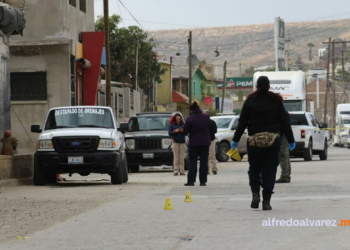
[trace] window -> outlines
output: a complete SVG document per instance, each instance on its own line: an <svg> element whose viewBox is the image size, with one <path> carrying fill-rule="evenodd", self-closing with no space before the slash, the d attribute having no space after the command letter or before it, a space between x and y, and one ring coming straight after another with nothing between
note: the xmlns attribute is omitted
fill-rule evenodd
<svg viewBox="0 0 350 250"><path fill-rule="evenodd" d="M169 130L169 125L170 127L169 121L171 117L171 116L149 116L145 117L134 117L130 118L129 126L129 130L132 131L141 131L160 130Z"/></svg>
<svg viewBox="0 0 350 250"><path fill-rule="evenodd" d="M208 94L212 94L212 85L206 85L207 93Z"/></svg>
<svg viewBox="0 0 350 250"><path fill-rule="evenodd" d="M130 109L133 110L134 110L134 96L133 89L130 89Z"/></svg>
<svg viewBox="0 0 350 250"><path fill-rule="evenodd" d="M15 72L11 73L10 81L11 83L11 101L47 101L47 79L45 71L41 72L38 72Z"/></svg>
<svg viewBox="0 0 350 250"><path fill-rule="evenodd" d="M86 13L86 0L79 0L79 4L80 8L81 11Z"/></svg>
<svg viewBox="0 0 350 250"><path fill-rule="evenodd" d="M232 121L232 118L223 118L219 117L221 118L212 118L213 121L215 121L218 129L228 129Z"/></svg>
<svg viewBox="0 0 350 250"><path fill-rule="evenodd" d="M76 0L69 0L69 4L75 7L76 7Z"/></svg>
<svg viewBox="0 0 350 250"><path fill-rule="evenodd" d="M106 100L105 93L104 92L100 92L99 95L100 104L98 105L103 106L107 105L106 104Z"/></svg>
<svg viewBox="0 0 350 250"><path fill-rule="evenodd" d="M119 113L120 115L123 114L123 95L121 94L117 95L119 96L119 104L118 102L119 108Z"/></svg>
<svg viewBox="0 0 350 250"><path fill-rule="evenodd" d="M304 125L308 126L309 125L307 120L305 114L290 114L290 117L291 125Z"/></svg>
<svg viewBox="0 0 350 250"><path fill-rule="evenodd" d="M118 95L119 94L115 93L114 102L114 107L115 113L117 116L118 110Z"/></svg>

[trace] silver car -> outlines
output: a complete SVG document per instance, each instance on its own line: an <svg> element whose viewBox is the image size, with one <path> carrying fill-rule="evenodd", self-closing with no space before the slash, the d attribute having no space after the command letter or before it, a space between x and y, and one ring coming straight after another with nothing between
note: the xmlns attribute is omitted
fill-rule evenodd
<svg viewBox="0 0 350 250"><path fill-rule="evenodd" d="M216 157L219 162L228 162L229 158L226 153L230 150L231 146L232 139L236 129L237 129L239 116L235 115L226 115L222 116L214 116L210 118L217 123L217 130L216 137L218 141L218 147ZM247 132L244 132L239 142L238 147L238 151L242 158L247 152L247 145L246 147L247 139Z"/></svg>

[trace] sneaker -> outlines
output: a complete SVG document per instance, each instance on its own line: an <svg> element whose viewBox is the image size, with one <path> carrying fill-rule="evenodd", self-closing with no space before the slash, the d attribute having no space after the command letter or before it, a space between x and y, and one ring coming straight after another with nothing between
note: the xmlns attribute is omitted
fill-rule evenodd
<svg viewBox="0 0 350 250"><path fill-rule="evenodd" d="M217 174L217 170L213 170L212 172L215 176Z"/></svg>
<svg viewBox="0 0 350 250"><path fill-rule="evenodd" d="M274 182L277 183L290 183L290 180L286 180L286 179L279 178L279 179Z"/></svg>
<svg viewBox="0 0 350 250"><path fill-rule="evenodd" d="M200 186L206 186L206 183L200 183Z"/></svg>
<svg viewBox="0 0 350 250"><path fill-rule="evenodd" d="M194 183L185 183L184 186L194 186Z"/></svg>

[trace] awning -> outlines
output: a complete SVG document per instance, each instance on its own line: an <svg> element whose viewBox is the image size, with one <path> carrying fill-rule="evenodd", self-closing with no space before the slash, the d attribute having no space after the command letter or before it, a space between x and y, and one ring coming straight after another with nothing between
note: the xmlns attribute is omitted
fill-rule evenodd
<svg viewBox="0 0 350 250"><path fill-rule="evenodd" d="M189 97L186 95L181 93L174 90L172 90L172 102L177 102L188 103L189 101Z"/></svg>

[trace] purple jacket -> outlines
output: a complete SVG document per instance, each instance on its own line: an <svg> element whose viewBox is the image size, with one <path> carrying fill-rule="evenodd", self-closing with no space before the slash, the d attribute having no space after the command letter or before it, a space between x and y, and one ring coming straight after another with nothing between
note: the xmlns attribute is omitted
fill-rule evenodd
<svg viewBox="0 0 350 250"><path fill-rule="evenodd" d="M183 127L183 131L184 135L188 135L189 133L189 146L191 147L202 146L209 146L211 143L209 130L210 126L210 119L208 115L207 114L203 114L202 110L198 109L194 111L193 111L189 117L187 118Z"/></svg>

